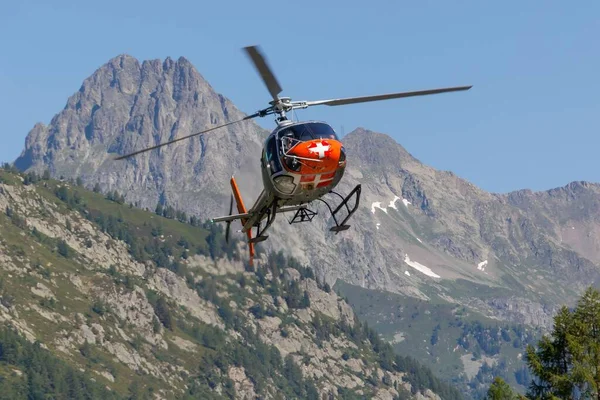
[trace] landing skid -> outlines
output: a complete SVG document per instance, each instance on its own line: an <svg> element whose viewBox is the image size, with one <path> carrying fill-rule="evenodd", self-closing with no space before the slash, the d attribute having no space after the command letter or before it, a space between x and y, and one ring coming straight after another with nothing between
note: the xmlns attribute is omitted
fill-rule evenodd
<svg viewBox="0 0 600 400"><path fill-rule="evenodd" d="M253 225L256 229L256 236L250 239L249 238L249 243L259 243L266 240L269 236L264 234L274 221L276 216L277 210L276 208L277 200L276 198L271 204L269 208L263 213L267 215L267 221L264 227L263 226L261 230L261 221L260 223L261 218L259 218L257 223Z"/></svg>
<svg viewBox="0 0 600 400"><path fill-rule="evenodd" d="M343 200L334 211L332 209L328 202L320 198L318 200L324 203L328 208L332 216L336 226L331 227L330 231L337 233L344 231L350 228L350 225L346 224L349 219L356 211L359 205L361 186L359 183L345 198L336 192L332 191L328 192L335 194ZM306 207L298 209L293 218L289 223L311 222L318 213ZM348 213L344 219L339 223L337 217L342 207L345 207ZM354 205L351 209L348 205L348 201L353 197L357 197Z"/></svg>
<svg viewBox="0 0 600 400"><path fill-rule="evenodd" d="M336 234L341 231L342 231L346 230L350 228L350 225L337 225L339 226L335 226L331 228L330 227L330 231L336 232Z"/></svg>
<svg viewBox="0 0 600 400"><path fill-rule="evenodd" d="M258 236L253 238L249 240L249 243L253 243L254 244L259 243L266 240L270 236L266 235L262 235L264 236Z"/></svg>
<svg viewBox="0 0 600 400"><path fill-rule="evenodd" d="M337 234L341 231L347 230L351 226L345 224L358 208L360 200L361 186L362 185L358 184L342 201L334 211L332 211L332 216L336 224L337 225L329 229ZM338 223L336 216L343 206L348 212L347 216L343 219L341 223ZM356 195L356 200L353 208L351 210L348 205L348 201ZM337 193L333 191L329 192L335 194L342 198L342 196Z"/></svg>

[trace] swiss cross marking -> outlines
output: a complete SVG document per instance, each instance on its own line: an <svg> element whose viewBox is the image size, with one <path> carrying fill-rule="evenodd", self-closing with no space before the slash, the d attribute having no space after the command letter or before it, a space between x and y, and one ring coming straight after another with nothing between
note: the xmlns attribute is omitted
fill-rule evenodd
<svg viewBox="0 0 600 400"><path fill-rule="evenodd" d="M311 152L318 154L319 159L323 159L325 156L327 152L329 152L331 147L327 142L321 141L322 142L313 143L309 146L308 150Z"/></svg>

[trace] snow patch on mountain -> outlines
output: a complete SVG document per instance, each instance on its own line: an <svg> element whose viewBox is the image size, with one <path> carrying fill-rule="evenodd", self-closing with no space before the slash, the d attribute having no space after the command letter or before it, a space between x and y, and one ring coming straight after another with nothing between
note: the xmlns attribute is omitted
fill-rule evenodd
<svg viewBox="0 0 600 400"><path fill-rule="evenodd" d="M428 276L436 278L440 278L442 277L436 274L428 267L415 261L411 261L408 255L409 254L405 254L404 262L410 266Z"/></svg>
<svg viewBox="0 0 600 400"><path fill-rule="evenodd" d="M488 260L484 260L483 262L478 263L477 269L481 271L484 271L485 269L485 265L489 264L488 263Z"/></svg>
<svg viewBox="0 0 600 400"><path fill-rule="evenodd" d="M388 206L389 207L394 209L397 210L396 205L395 207L395 202L400 199L398 196L395 196L393 200L391 200Z"/></svg>
<svg viewBox="0 0 600 400"><path fill-rule="evenodd" d="M378 201L379 202L373 202L371 206L371 211L374 215L376 208L378 208L387 213L387 208L392 208L396 210L397 210L397 208L395 204L397 200L400 200L401 198L397 196L395 196L385 208L381 206L382 202ZM407 208L409 204L412 204L406 199L402 198L402 201Z"/></svg>
<svg viewBox="0 0 600 400"><path fill-rule="evenodd" d="M387 208L383 207L381 207L381 202L373 202L371 206L371 211L374 215L377 207L378 208L387 213Z"/></svg>

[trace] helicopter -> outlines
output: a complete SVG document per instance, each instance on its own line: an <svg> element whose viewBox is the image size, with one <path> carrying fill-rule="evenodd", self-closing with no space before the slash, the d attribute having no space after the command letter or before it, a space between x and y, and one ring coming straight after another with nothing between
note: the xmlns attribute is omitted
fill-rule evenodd
<svg viewBox="0 0 600 400"><path fill-rule="evenodd" d="M232 193L229 206L229 215L213 218L211 222L226 222L226 240L229 241L231 222L240 220L242 227L241 232L247 235L251 266L255 253L254 245L267 239L266 231L270 228L278 214L295 212L289 224L311 221L318 213L310 208L314 201L323 202L329 210L335 224L329 230L337 234L350 228L347 222L359 206L361 190L360 183L344 197L333 190L343 177L347 162L345 149L334 129L326 122L313 120L301 121L290 121L285 113L318 105L335 106L468 90L473 86L461 86L435 89L313 101L294 101L289 97L279 97L282 88L258 46L248 46L243 49L263 81L271 97L270 106L238 120L233 121L115 158L120 160L224 127L259 117L276 114L276 126L264 142L260 160L263 189L251 207L246 208L234 177L230 179ZM336 194L341 200L335 209L323 197L328 194ZM345 208L346 215L338 221L339 213ZM234 200L237 206L238 214L232 214ZM352 207L348 204L351 199L355 199Z"/></svg>

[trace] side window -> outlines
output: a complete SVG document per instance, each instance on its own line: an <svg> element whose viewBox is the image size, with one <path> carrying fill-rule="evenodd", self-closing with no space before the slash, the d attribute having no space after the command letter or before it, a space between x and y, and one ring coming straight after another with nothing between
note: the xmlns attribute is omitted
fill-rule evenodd
<svg viewBox="0 0 600 400"><path fill-rule="evenodd" d="M276 139L273 135L269 140L266 147L266 163L270 166L271 174L278 172L282 169L278 160L277 153Z"/></svg>
<svg viewBox="0 0 600 400"><path fill-rule="evenodd" d="M267 143L266 146L266 161L269 162L271 161L276 150L274 137L271 137Z"/></svg>

